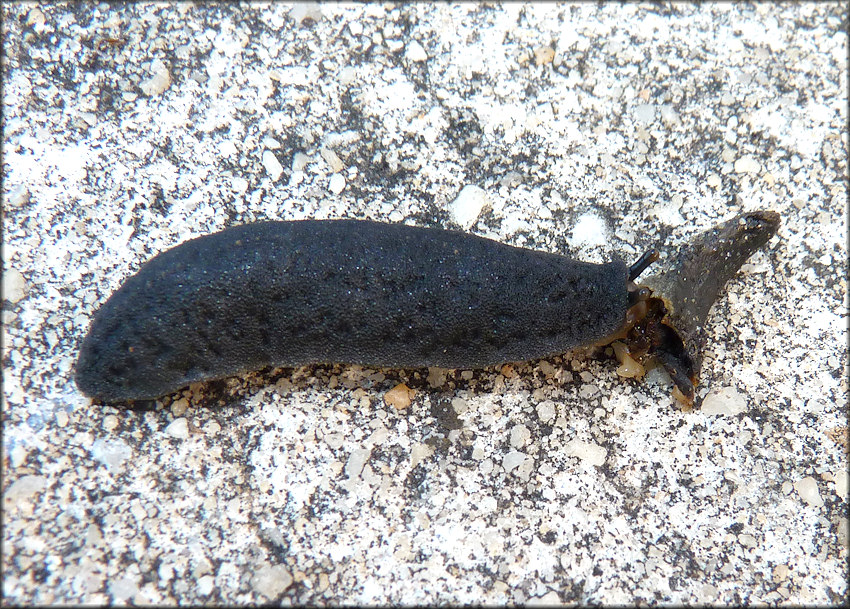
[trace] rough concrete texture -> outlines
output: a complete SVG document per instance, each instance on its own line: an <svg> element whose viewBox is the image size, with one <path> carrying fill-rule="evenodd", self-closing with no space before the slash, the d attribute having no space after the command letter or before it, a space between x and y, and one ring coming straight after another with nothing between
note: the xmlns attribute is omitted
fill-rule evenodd
<svg viewBox="0 0 850 609"><path fill-rule="evenodd" d="M308 4L3 4L3 594L5 603L489 603L836 603L847 599L847 217L847 10L844 2L787 4L414 4L320 5ZM74 360L92 314L128 275L154 254L193 236L260 219L353 217L464 229L509 243L600 261L635 258L652 245L672 246L738 212L764 207L782 213L781 232L730 283L709 318L711 336L698 393L706 398L704 409L683 413L672 405L669 378L656 368L641 381L617 379L615 360L602 348L483 370L396 370L335 366L269 370L187 390L135 412L90 403L72 383Z"/></svg>

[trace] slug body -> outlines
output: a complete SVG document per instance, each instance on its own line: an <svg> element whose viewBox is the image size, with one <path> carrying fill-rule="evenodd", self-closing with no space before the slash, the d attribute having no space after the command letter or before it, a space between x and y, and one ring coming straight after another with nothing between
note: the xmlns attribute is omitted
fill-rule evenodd
<svg viewBox="0 0 850 609"><path fill-rule="evenodd" d="M620 261L592 265L554 254L519 248L460 232L354 220L312 220L247 224L191 240L153 257L100 307L81 346L75 380L84 394L109 402L157 398L194 382L216 379L264 367L335 362L387 367L479 368L504 362L534 359L565 352L579 346L622 340L622 349L636 359L652 358L668 369L683 404L692 405L705 338L704 322L721 289L751 254L764 245L779 227L779 216L772 211L745 213L702 234L669 255L666 269L637 287L633 280L659 256L652 250L630 267Z"/></svg>
<svg viewBox="0 0 850 609"><path fill-rule="evenodd" d="M107 401L147 399L164 395L196 381L219 378L269 366L335 362L392 367L478 368L498 363L543 357L602 340L623 326L629 306L629 267L620 261L600 265L580 262L558 255L519 248L460 232L354 220L258 222L193 239L154 257L120 287L97 312L79 353L76 382L84 394Z"/></svg>

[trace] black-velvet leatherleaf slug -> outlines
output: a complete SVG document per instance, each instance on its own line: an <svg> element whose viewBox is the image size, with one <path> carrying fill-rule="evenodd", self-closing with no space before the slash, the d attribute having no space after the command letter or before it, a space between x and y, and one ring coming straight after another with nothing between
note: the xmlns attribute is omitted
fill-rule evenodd
<svg viewBox="0 0 850 609"><path fill-rule="evenodd" d="M579 346L622 339L634 357L653 356L667 368L686 402L693 399L704 335L702 325L722 286L751 254L774 234L780 221L774 212L746 213L704 234L671 256L672 265L645 288L632 282L659 255L649 252L631 267L620 261L594 265L554 254L514 247L460 232L357 220L314 220L253 223L193 239L153 257L97 310L81 348L76 369L76 382L84 394L109 402L157 398L195 382L215 379L265 367L334 362L398 368L420 367L473 368L554 355Z"/></svg>

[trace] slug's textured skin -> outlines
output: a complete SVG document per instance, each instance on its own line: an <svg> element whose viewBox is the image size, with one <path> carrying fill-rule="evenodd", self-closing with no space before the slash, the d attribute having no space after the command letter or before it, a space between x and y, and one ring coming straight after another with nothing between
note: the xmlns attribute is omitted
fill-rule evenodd
<svg viewBox="0 0 850 609"><path fill-rule="evenodd" d="M471 368L547 356L598 341L621 328L629 305L628 268L622 261L599 265L575 261L559 255L513 247L460 232L354 220L264 222L240 226L188 241L151 259L116 291L95 315L78 357L76 382L85 394L107 401L150 399L170 393L192 382L219 378L268 366L336 362L377 366Z"/></svg>

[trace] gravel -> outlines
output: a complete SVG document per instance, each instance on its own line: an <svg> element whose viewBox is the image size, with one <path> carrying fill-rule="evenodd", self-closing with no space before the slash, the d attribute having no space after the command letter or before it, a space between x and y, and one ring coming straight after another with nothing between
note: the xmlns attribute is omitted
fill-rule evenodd
<svg viewBox="0 0 850 609"><path fill-rule="evenodd" d="M2 4L3 27L3 596L8 604L556 604L836 604L847 598L847 275L847 8L843 2L787 4L376 4ZM77 349L96 307L149 257L191 237L255 220L352 217L465 230L515 245L567 253L588 261L632 260L651 247L671 248L740 210L776 209L784 219L778 237L744 266L713 309L699 392L710 408L683 413L672 405L670 379L657 368L640 380L619 380L613 355L601 347L483 370L381 370L335 365L266 370L189 389L134 411L90 403L72 382ZM385 404L384 395L396 386L408 387L406 408Z"/></svg>

